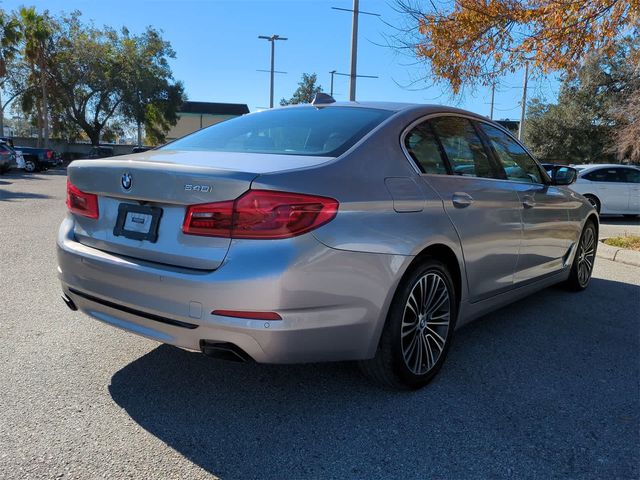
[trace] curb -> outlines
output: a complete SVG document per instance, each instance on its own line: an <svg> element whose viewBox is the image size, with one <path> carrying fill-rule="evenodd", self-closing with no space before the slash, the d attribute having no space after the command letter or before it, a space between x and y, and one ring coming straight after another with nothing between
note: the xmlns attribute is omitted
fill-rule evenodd
<svg viewBox="0 0 640 480"><path fill-rule="evenodd" d="M599 243L596 255L597 257L633 266L640 267L640 252L611 246L599 241Z"/></svg>

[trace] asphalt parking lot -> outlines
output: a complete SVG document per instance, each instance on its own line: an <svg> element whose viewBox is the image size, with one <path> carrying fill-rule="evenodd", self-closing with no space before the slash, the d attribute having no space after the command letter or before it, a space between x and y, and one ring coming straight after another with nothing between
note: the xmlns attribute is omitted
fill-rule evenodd
<svg viewBox="0 0 640 480"><path fill-rule="evenodd" d="M13 173L0 178L0 477L8 479L47 478L294 478L406 478L535 478L640 478L640 269L598 258L592 283L587 292L574 295L553 287L490 315L458 331L444 370L427 389L410 393L385 392L365 381L352 363L275 366L227 363L130 335L68 310L60 299L55 260L55 234L64 214L65 174L62 170L32 175ZM622 220L611 220L615 225L625 227Z"/></svg>

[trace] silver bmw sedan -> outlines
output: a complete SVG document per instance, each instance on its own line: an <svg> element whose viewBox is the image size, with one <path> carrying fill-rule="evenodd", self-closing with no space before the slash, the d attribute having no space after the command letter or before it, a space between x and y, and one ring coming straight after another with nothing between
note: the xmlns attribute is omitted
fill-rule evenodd
<svg viewBox="0 0 640 480"><path fill-rule="evenodd" d="M281 108L247 115L209 127L155 150L111 159L74 161L68 168L67 200L68 214L61 225L57 242L59 276L66 304L104 322L148 338L222 358L272 363L359 360L365 374L389 387L414 389L424 386L442 367L456 327L550 285L560 283L577 292L589 285L597 245L598 215L589 202L566 186L576 179L573 169L547 174L520 143L498 124L466 111L439 106L380 103L338 103L323 95L310 105Z"/></svg>

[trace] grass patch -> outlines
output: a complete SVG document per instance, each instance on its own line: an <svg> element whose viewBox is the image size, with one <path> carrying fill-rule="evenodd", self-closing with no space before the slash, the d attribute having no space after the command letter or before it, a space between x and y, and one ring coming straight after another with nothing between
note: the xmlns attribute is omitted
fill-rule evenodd
<svg viewBox="0 0 640 480"><path fill-rule="evenodd" d="M604 243L615 247L640 251L640 236L625 236L621 237L615 237L609 238L604 240Z"/></svg>

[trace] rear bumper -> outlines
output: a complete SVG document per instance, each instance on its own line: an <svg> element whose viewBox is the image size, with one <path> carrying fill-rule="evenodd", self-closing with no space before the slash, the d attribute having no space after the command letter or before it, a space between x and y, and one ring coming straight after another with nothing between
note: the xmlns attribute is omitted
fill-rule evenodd
<svg viewBox="0 0 640 480"><path fill-rule="evenodd" d="M157 341L199 351L202 341L233 343L257 361L264 363L287 363L363 359L373 356L395 286L412 257L339 251L324 246L311 235L276 241L234 241L223 264L216 271L200 271L175 268L114 255L77 243L72 234L73 220L68 217L61 226L58 238L58 271L63 291L81 311L101 321ZM215 310L276 311L283 319L278 321L251 320L212 315Z"/></svg>

